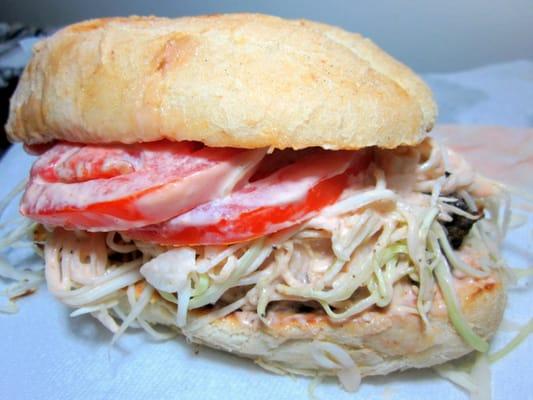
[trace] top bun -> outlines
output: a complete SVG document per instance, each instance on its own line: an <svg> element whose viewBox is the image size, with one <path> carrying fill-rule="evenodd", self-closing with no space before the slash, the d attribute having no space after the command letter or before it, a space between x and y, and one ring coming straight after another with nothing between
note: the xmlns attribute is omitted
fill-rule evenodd
<svg viewBox="0 0 533 400"><path fill-rule="evenodd" d="M130 143L166 139L199 141L211 146L292 148L297 149L315 146L331 149L356 149L369 146L391 148L419 143L433 126L436 110L430 90L411 70L385 53L369 40L337 28L304 20L294 21L248 13L171 19L147 17L96 19L68 26L35 45L33 56L25 70L11 102L9 119L6 128L11 140L34 144L58 140L99 143L110 142Z"/></svg>

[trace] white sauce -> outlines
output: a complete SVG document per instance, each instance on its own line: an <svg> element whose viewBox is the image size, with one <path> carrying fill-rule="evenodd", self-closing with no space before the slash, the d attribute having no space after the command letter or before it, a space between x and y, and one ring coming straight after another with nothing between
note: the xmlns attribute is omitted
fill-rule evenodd
<svg viewBox="0 0 533 400"><path fill-rule="evenodd" d="M157 173L152 172L137 172L135 179L119 177L115 180L102 181L98 179L79 183L50 183L36 177L27 187L21 207L25 214L37 213L41 210L66 207L82 210L92 204L118 200L140 192L139 197L128 204L128 209L138 216L134 220L124 219L98 213L83 212L86 226L75 226L93 231L125 230L160 222L173 217L180 211L225 195L233 189L264 156L264 150L244 151L230 160L216 163L195 173L179 178L171 168L167 167ZM56 216L37 216L36 219L44 223L63 226L68 226L68 218L60 214ZM199 158L184 156L183 163L204 162ZM144 190L162 185L159 189L143 193ZM179 170L180 165L169 163Z"/></svg>
<svg viewBox="0 0 533 400"><path fill-rule="evenodd" d="M189 273L196 271L196 253L194 249L186 247L182 247L169 250L150 260L141 267L140 272L151 285L156 289L171 293L179 292L186 287L189 277Z"/></svg>

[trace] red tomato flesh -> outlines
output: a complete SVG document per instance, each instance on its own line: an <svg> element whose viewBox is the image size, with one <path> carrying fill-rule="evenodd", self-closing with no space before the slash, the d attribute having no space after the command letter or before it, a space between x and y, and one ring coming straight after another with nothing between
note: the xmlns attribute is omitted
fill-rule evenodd
<svg viewBox="0 0 533 400"><path fill-rule="evenodd" d="M227 148L210 148L191 142L161 142L127 145L89 145L66 143L56 144L42 155L34 164L21 206L22 214L47 225L94 231L122 230L156 223L166 220L214 198L226 195L255 168L264 155L264 151L255 151Z"/></svg>
<svg viewBox="0 0 533 400"><path fill-rule="evenodd" d="M371 159L370 154L365 151L354 152L319 150L279 170L270 176L254 181L225 197L199 206L175 218L157 225L149 226L124 233L131 238L171 245L219 245L244 241L270 234L300 223L316 215L320 210L336 201L347 186L349 177L367 168Z"/></svg>

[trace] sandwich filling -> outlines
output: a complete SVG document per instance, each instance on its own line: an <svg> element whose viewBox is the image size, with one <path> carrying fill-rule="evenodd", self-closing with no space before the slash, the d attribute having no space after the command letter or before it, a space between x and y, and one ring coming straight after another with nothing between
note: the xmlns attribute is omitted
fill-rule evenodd
<svg viewBox="0 0 533 400"><path fill-rule="evenodd" d="M428 138L418 145L387 150L371 148L355 151L300 150L249 150L207 147L193 142L159 142L131 145L82 145L58 142L43 151L33 167L21 207L22 213L41 224L35 239L43 245L48 287L62 302L77 309L73 314L91 313L118 337L129 326L140 326L159 339L167 337L144 319L143 309L157 301L180 330L187 335L233 312L258 326L274 324L277 315L314 313L334 323L343 323L371 308L416 314L427 326L436 295L443 297L451 323L468 344L479 351L487 351L488 343L474 332L463 316L454 291L458 281L466 277L479 279L491 277L491 266L501 266L497 247L508 224L507 197L499 187L476 174L459 155ZM355 367L339 361L345 356L331 357L331 350L321 355L340 376Z"/></svg>

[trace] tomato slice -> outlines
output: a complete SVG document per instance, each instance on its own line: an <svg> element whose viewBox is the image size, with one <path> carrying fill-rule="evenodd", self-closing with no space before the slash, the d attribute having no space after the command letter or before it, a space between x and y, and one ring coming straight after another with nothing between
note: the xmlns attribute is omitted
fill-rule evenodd
<svg viewBox="0 0 533 400"><path fill-rule="evenodd" d="M34 164L21 206L21 213L41 223L60 226L70 229L81 229L93 231L124 230L160 222L176 216L198 205L231 192L236 185L248 178L265 154L265 150L247 150L228 148L209 148L197 143L162 141L130 145L89 145L66 143L58 143L45 152Z"/></svg>
<svg viewBox="0 0 533 400"><path fill-rule="evenodd" d="M218 245L244 241L276 232L302 222L317 214L321 209L335 202L349 183L349 176L368 168L371 158L369 151L354 152L317 150L312 153L266 177L250 182L241 189L226 196L201 205L166 222L125 232L131 238L171 245Z"/></svg>

